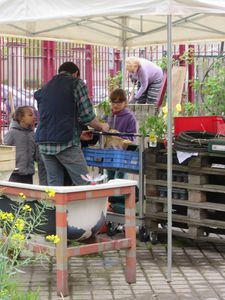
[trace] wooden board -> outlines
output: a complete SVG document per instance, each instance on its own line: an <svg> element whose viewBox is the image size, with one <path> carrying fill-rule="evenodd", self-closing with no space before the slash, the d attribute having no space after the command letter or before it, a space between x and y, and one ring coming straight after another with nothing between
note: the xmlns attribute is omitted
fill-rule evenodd
<svg viewBox="0 0 225 300"><path fill-rule="evenodd" d="M172 107L175 112L176 105L180 103L181 103L182 96L184 85L186 74L186 67L184 66L173 66L172 71Z"/></svg>

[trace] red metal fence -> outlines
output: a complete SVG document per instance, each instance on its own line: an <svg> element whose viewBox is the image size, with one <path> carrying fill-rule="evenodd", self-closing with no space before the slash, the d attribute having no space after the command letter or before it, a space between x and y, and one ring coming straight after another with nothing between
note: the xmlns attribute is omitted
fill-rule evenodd
<svg viewBox="0 0 225 300"><path fill-rule="evenodd" d="M73 61L78 65L81 71L81 76L85 81L88 87L90 97L94 103L98 103L102 101L107 97L109 77L114 75L121 70L122 52L118 49L111 48L100 46L95 46L65 42L42 41L30 39L5 37L0 37L0 102L1 108L0 115L0 119L2 131L9 126L9 112L12 107L11 102L16 107L22 105L35 105L33 97L33 92L50 79L56 73L59 66L66 61ZM194 51L195 63L188 66L186 89L188 86L188 82L193 76L198 77L204 76L205 71L213 59L221 53L221 43L194 45ZM128 50L125 54L129 56L133 55L146 58L154 62L159 63L166 54L166 46L162 45L145 47L140 49ZM173 55L178 58L183 52L188 50L189 45L174 45L173 50ZM193 99L193 92L190 88L189 93L189 101Z"/></svg>

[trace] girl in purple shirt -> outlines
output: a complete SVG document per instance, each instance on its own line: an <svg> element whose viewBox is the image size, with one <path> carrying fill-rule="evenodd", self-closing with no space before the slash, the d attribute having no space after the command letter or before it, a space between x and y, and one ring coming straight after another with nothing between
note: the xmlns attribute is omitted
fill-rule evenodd
<svg viewBox="0 0 225 300"><path fill-rule="evenodd" d="M110 129L114 129L118 131L119 132L130 133L128 134L134 133L134 135L137 131L137 128L136 119L132 111L130 111L127 107L127 98L126 93L123 89L117 88L110 93L110 100L112 112L110 116L107 118L107 122L109 125ZM124 178L125 173L121 172L117 172L109 170L108 171L108 179L120 178ZM127 136L125 134L122 138L131 140L133 142L135 139L135 137L131 135Z"/></svg>

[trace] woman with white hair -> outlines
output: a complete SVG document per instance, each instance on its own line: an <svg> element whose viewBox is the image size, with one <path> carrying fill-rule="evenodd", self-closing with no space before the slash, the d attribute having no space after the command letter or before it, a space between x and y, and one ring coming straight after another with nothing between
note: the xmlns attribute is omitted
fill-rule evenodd
<svg viewBox="0 0 225 300"><path fill-rule="evenodd" d="M135 96L132 95L129 103L142 103L155 104L161 87L163 76L163 72L161 68L147 59L135 57L126 57L126 69L128 72L132 82L134 84L138 82L139 88Z"/></svg>

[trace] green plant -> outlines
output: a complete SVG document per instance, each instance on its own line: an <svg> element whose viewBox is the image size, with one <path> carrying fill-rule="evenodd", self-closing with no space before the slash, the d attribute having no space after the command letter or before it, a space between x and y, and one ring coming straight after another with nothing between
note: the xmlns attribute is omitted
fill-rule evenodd
<svg viewBox="0 0 225 300"><path fill-rule="evenodd" d="M205 75L203 80L196 79L193 83L193 88L200 93L202 99L202 103L201 107L202 111L202 114L209 115L225 115L225 65L224 58L221 58L213 63Z"/></svg>
<svg viewBox="0 0 225 300"><path fill-rule="evenodd" d="M110 103L108 99L105 99L105 100L95 106L97 116L98 115L102 120L105 116L109 116L111 113L111 107Z"/></svg>
<svg viewBox="0 0 225 300"><path fill-rule="evenodd" d="M182 61L186 63L184 64L192 64L194 61L194 48L189 48L188 50L184 52L180 57L179 55L179 61L182 62Z"/></svg>
<svg viewBox="0 0 225 300"><path fill-rule="evenodd" d="M196 103L186 102L181 105L181 111L179 111L177 112L177 116L197 116L199 111L199 105Z"/></svg>
<svg viewBox="0 0 225 300"><path fill-rule="evenodd" d="M120 71L118 72L114 75L109 75L108 78L108 83L109 93L115 89L117 88L121 88L122 82L122 74Z"/></svg>
<svg viewBox="0 0 225 300"><path fill-rule="evenodd" d="M164 139L166 131L167 125L166 127L166 122L165 118L162 114L159 114L155 115L147 116L140 124L139 131L142 135L146 137L150 136L150 134L154 134L156 137L158 141L162 141Z"/></svg>
<svg viewBox="0 0 225 300"><path fill-rule="evenodd" d="M28 238L40 231L39 227L47 222L47 220L44 214L46 209L50 209L49 202L47 199L42 200L32 208L26 200L26 196L22 193L19 193L18 197L12 207L12 212L7 212L0 210L0 231L1 229L0 238L0 300L34 300L39 299L38 295L38 291L33 291L24 293L17 289L17 279L15 279L15 275L19 273L23 273L22 268L35 261L40 260L47 259L46 255L42 253L34 256L32 252L27 249ZM51 190L46 192L48 197L54 197L54 191ZM25 254L26 258L22 260L20 258L21 251ZM53 237L49 238L52 242L59 242L56 235L56 237L53 241ZM1 195L1 201L6 201L9 199Z"/></svg>
<svg viewBox="0 0 225 300"><path fill-rule="evenodd" d="M111 106L108 98L105 99L105 100L95 106L96 112L96 113L100 119L102 119L106 116L109 116L111 113ZM122 73L120 72L118 72L114 75L109 75L107 79L108 79L108 85L109 93L111 93L114 89L119 88L121 87L122 81Z"/></svg>
<svg viewBox="0 0 225 300"><path fill-rule="evenodd" d="M1 290L0 291L0 299L3 300L41 300L39 294L39 290L33 291L19 291L15 282L10 282L7 287L7 289Z"/></svg>

